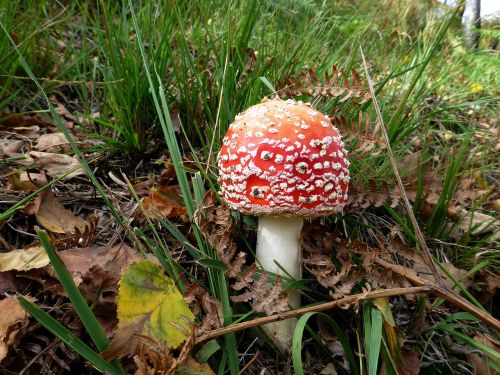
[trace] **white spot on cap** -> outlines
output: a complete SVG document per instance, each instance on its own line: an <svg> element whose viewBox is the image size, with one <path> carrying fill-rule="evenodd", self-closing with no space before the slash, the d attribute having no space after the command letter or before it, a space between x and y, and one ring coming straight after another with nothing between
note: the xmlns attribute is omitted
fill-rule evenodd
<svg viewBox="0 0 500 375"><path fill-rule="evenodd" d="M266 160L270 160L272 157L273 155L274 154L268 151L262 151L260 157L262 158L260 159Z"/></svg>
<svg viewBox="0 0 500 375"><path fill-rule="evenodd" d="M299 162L295 167L295 168L297 172L302 174L307 172L308 168L308 164L305 162Z"/></svg>

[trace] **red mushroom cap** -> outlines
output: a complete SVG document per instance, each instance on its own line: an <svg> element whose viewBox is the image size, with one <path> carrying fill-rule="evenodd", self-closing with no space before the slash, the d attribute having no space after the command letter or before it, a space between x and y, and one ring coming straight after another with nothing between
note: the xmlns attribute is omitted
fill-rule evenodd
<svg viewBox="0 0 500 375"><path fill-rule="evenodd" d="M235 118L223 140L223 144L218 157L221 195L231 208L256 215L297 216L311 217L339 212L346 202L349 178L347 154L338 131L327 117L308 104L287 100L265 100L249 108Z"/></svg>

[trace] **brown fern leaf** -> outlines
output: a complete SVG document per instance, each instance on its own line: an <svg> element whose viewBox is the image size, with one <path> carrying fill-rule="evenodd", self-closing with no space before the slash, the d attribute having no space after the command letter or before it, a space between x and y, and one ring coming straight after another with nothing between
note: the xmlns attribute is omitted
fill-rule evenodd
<svg viewBox="0 0 500 375"><path fill-rule="evenodd" d="M287 97L306 96L311 97L315 96L336 98L341 102L350 101L356 104L362 104L366 102L370 99L370 95L369 91L363 84L360 76L355 69L351 69L351 75L352 77L350 83L346 71L333 66L331 76L326 70L323 84L318 78L316 73L311 69L301 71L298 76L286 76L283 80L279 79L277 85L277 91L279 96L283 98Z"/></svg>
<svg viewBox="0 0 500 375"><path fill-rule="evenodd" d="M85 230L84 228L83 233L79 228L75 226L75 233L67 235L58 235L54 233L49 234L50 238L51 236L52 244L59 250L63 250L76 247L88 247L95 238L96 230L98 222L98 217L91 217L88 221L88 225L85 225Z"/></svg>
<svg viewBox="0 0 500 375"><path fill-rule="evenodd" d="M288 305L288 298L281 285L281 279L277 276L273 283L269 282L271 278L269 273L263 271L255 262L249 266L246 266L246 253L237 251L236 245L231 238L234 225L229 208L224 203L217 205L214 192L207 192L195 214L195 222L227 267L226 275L230 278L234 278L235 282L230 286L241 294L230 298L235 302L250 302L254 311L272 314L285 310Z"/></svg>
<svg viewBox="0 0 500 375"><path fill-rule="evenodd" d="M349 193L347 205L348 207L357 208L379 207L390 201L390 207L394 208L398 205L402 198L398 189L390 188L388 183L385 181L377 181L373 179L368 179L368 186L362 187L358 186L353 183L350 184L349 189Z"/></svg>
<svg viewBox="0 0 500 375"><path fill-rule="evenodd" d="M347 240L340 238L338 233L331 232L327 226L310 224L305 227L303 244L304 256L304 266L314 276L320 284L329 290L330 296L334 299L342 298L352 293L355 287L390 287L408 285L405 280L386 271L382 272L374 265L375 258L390 251L384 249L372 248L362 241L356 240ZM357 254L363 261L362 265L355 265L352 259L352 254Z"/></svg>
<svg viewBox="0 0 500 375"><path fill-rule="evenodd" d="M330 114L330 119L334 125L338 128L343 136L344 141L353 142L354 147L351 152L363 155L369 154L373 156L379 155L382 150L386 148L386 143L381 134L379 134L379 125L372 126L368 115L360 112L357 120L353 119L348 120L342 115L338 115L334 112Z"/></svg>

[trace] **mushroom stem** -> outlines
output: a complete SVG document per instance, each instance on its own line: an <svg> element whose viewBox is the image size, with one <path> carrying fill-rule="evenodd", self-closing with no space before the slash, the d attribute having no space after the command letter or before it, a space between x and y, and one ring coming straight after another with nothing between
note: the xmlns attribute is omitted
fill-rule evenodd
<svg viewBox="0 0 500 375"><path fill-rule="evenodd" d="M301 231L303 226L303 218L299 217L283 217L261 216L259 220L257 235L257 243L256 256L259 263L266 271L295 279L300 279L302 275L302 256L300 240ZM263 328L268 335L282 351L290 351L294 328L297 320L291 319L265 325ZM298 291L294 290L288 294L289 305L293 308L298 308L301 304L301 297Z"/></svg>

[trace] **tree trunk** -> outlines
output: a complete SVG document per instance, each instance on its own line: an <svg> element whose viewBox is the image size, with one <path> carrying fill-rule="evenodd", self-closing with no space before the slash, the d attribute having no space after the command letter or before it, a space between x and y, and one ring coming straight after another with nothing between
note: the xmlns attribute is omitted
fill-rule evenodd
<svg viewBox="0 0 500 375"><path fill-rule="evenodd" d="M462 19L463 29L465 39L470 48L476 51L479 47L480 33L473 30L482 28L481 27L480 10L481 12L481 0L467 0L465 4L465 8Z"/></svg>

